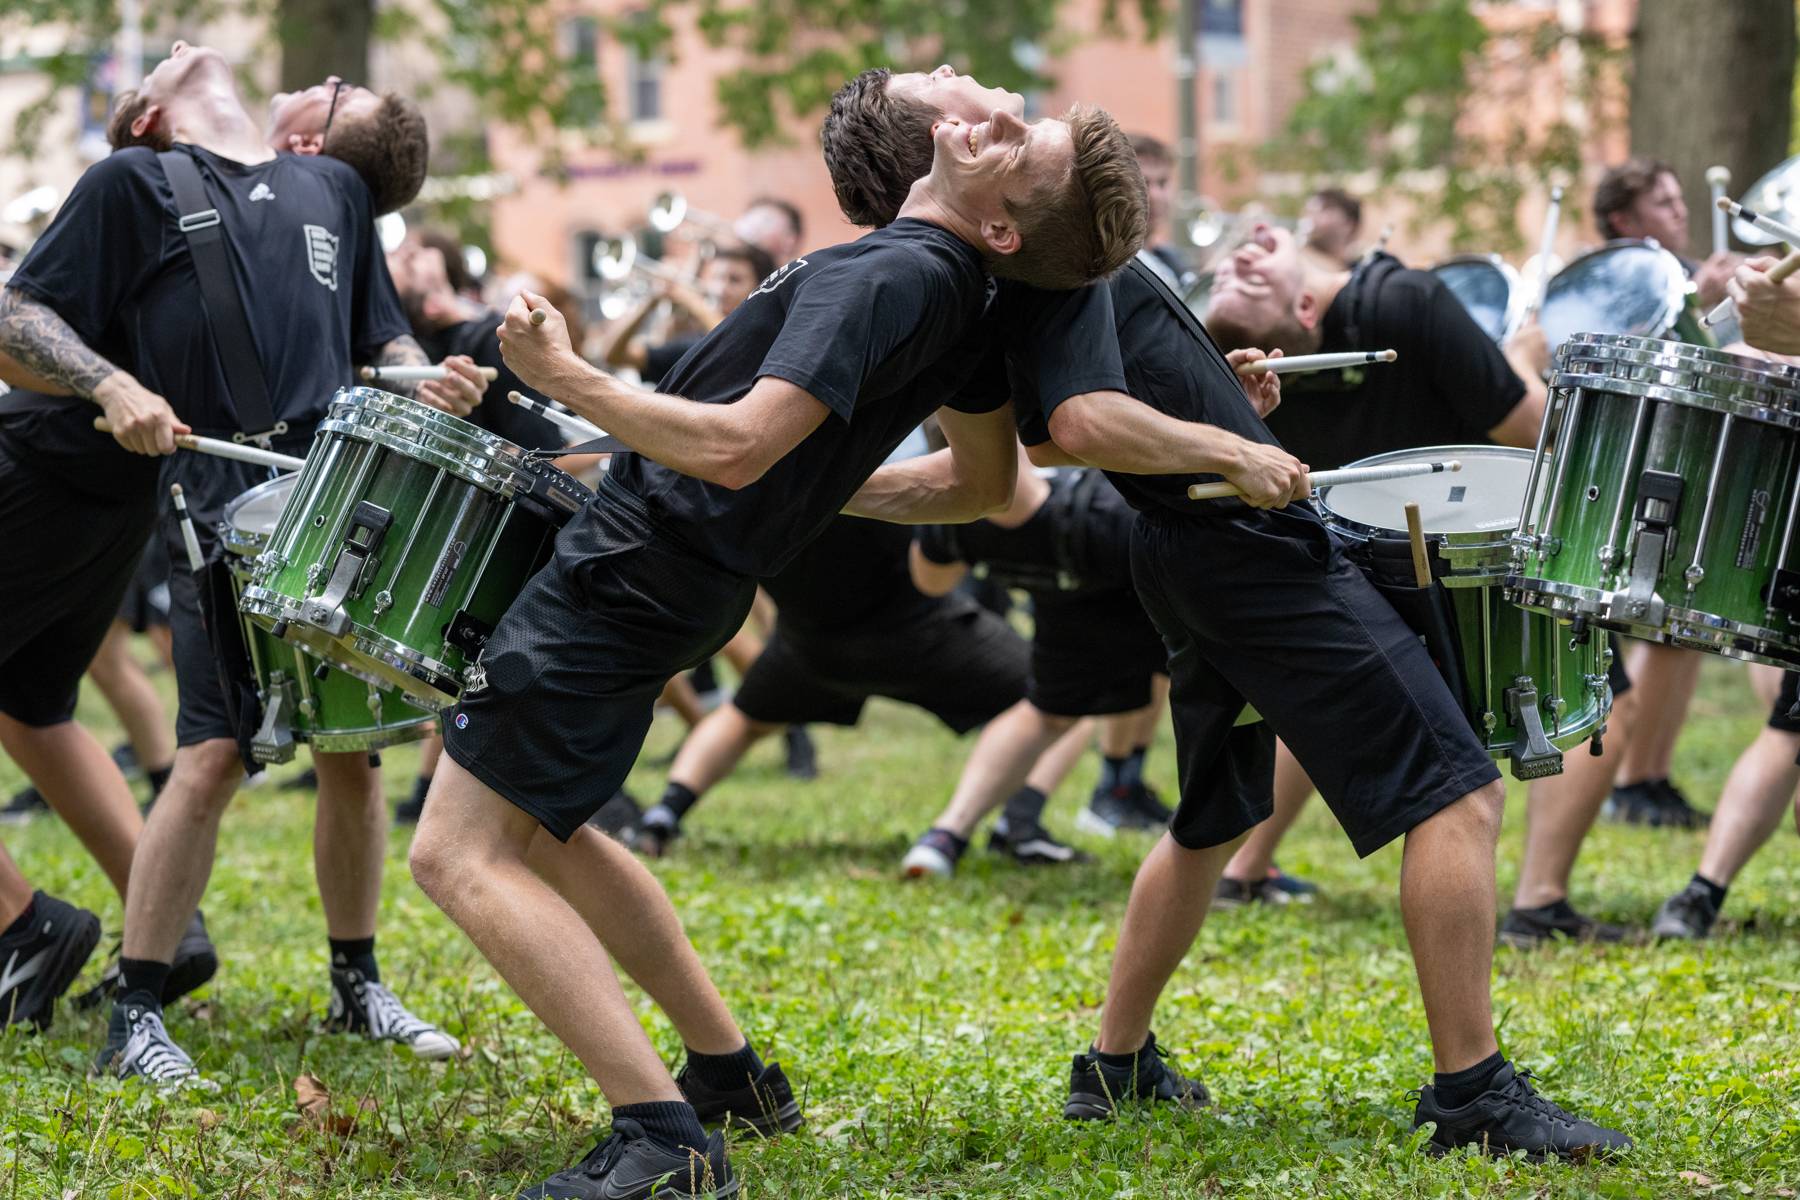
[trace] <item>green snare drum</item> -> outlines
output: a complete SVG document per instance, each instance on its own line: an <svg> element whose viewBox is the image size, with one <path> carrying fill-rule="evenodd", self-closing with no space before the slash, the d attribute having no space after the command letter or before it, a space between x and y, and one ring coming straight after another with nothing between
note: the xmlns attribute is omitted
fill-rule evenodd
<svg viewBox="0 0 1800 1200"><path fill-rule="evenodd" d="M435 711L454 704L492 629L532 574L549 559L559 526L593 496L587 487L518 446L469 423L397 395L361 387L338 392L264 551L255 561L240 607L275 634L378 686L398 688L415 703Z"/></svg>
<svg viewBox="0 0 1800 1200"><path fill-rule="evenodd" d="M332 668L295 645L284 643L249 619L241 618L246 648L262 705L262 722L251 743L252 755L262 763L289 762L297 742L309 743L316 752L367 752L427 736L436 728L436 717L406 702L402 697ZM237 497L227 506L220 532L239 599L251 579L253 561L262 553L296 482L291 474L265 483Z"/></svg>
<svg viewBox="0 0 1800 1200"><path fill-rule="evenodd" d="M1604 636L1576 636L1550 616L1527 612L1504 600L1501 589L1512 556L1512 538L1533 458L1528 451L1499 447L1453 446L1391 452L1349 464L1354 467L1460 459L1460 472L1323 488L1317 502L1326 524L1353 544L1352 553L1403 612L1416 607L1430 626L1438 623L1430 614L1444 614L1445 636L1425 638L1445 677L1492 757L1509 759L1515 777L1527 779L1561 772L1562 752L1601 732L1612 702L1606 676L1611 652ZM1435 583L1429 591L1415 587L1403 506L1417 501Z"/></svg>
<svg viewBox="0 0 1800 1200"><path fill-rule="evenodd" d="M1797 472L1800 468L1800 369L1676 342L1626 336L1585 334L1573 336L1557 355L1548 411L1525 496L1510 594L1521 604L1657 641L1699 648L1735 657L1800 668L1800 548L1796 547Z"/></svg>

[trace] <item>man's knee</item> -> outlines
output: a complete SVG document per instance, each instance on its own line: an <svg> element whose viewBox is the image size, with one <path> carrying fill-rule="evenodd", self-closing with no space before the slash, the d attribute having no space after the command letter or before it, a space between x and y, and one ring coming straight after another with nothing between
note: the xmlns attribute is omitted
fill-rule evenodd
<svg viewBox="0 0 1800 1200"><path fill-rule="evenodd" d="M229 739L211 739L178 748L170 788L172 794L193 796L207 803L222 806L232 798L245 775L237 744Z"/></svg>
<svg viewBox="0 0 1800 1200"><path fill-rule="evenodd" d="M1479 826L1483 832L1494 838L1498 837L1503 817L1505 800L1505 788L1503 780L1495 779L1462 797L1447 809L1446 813L1454 813L1461 819Z"/></svg>

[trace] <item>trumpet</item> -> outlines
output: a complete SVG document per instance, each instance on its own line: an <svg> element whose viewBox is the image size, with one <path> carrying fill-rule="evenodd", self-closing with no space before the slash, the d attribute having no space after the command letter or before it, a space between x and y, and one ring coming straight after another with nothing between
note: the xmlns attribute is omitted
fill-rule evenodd
<svg viewBox="0 0 1800 1200"><path fill-rule="evenodd" d="M718 216L692 208L679 190L669 189L659 193L654 197L647 215L647 222L652 229L663 235L670 234L685 224L697 227L708 241L721 241L736 240L731 224Z"/></svg>
<svg viewBox="0 0 1800 1200"><path fill-rule="evenodd" d="M688 273L640 255L636 239L629 233L602 238L593 245L592 267L607 288L600 302L601 315L609 321L622 316L648 293L648 282L652 280L692 285L694 280Z"/></svg>

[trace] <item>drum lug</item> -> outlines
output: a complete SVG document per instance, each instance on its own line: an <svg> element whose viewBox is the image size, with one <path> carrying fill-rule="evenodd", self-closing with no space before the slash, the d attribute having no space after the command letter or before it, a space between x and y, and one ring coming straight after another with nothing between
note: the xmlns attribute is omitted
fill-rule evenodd
<svg viewBox="0 0 1800 1200"><path fill-rule="evenodd" d="M1613 619L1639 625L1660 626L1664 621L1666 605L1655 589L1662 571L1684 485L1681 477L1667 472L1645 471L1639 480L1635 544L1631 560L1628 585L1624 595L1610 598L1608 615Z"/></svg>
<svg viewBox="0 0 1800 1200"><path fill-rule="evenodd" d="M1800 573L1786 568L1778 568L1769 589L1766 603L1768 612L1786 617L1790 621L1800 620Z"/></svg>
<svg viewBox="0 0 1800 1200"><path fill-rule="evenodd" d="M264 698L262 722L251 740L251 753L256 762L266 764L279 764L291 761L295 754L292 715L295 705L293 684L278 672L272 679Z"/></svg>
<svg viewBox="0 0 1800 1200"><path fill-rule="evenodd" d="M1706 574L1705 569L1697 564L1692 564L1684 571L1684 581L1690 592L1699 586Z"/></svg>
<svg viewBox="0 0 1800 1200"><path fill-rule="evenodd" d="M325 588L317 597L304 601L300 613L301 620L335 637L347 632L352 622L344 604L359 593L364 575L392 522L392 513L367 501L360 501L354 511L342 543L332 564Z"/></svg>
<svg viewBox="0 0 1800 1200"><path fill-rule="evenodd" d="M376 594L372 601L371 610L373 615L379 616L388 610L393 605L393 598L390 590L384 589Z"/></svg>
<svg viewBox="0 0 1800 1200"><path fill-rule="evenodd" d="M1505 693L1509 713L1522 735L1507 752L1515 779L1526 780L1560 774L1563 768L1563 754L1550 744L1544 733L1535 684L1529 677L1520 677Z"/></svg>

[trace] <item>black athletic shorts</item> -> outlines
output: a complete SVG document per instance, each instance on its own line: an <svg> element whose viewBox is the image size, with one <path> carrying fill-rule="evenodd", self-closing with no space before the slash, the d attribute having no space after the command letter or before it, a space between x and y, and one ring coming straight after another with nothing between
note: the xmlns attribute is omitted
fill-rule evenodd
<svg viewBox="0 0 1800 1200"><path fill-rule="evenodd" d="M1767 722L1768 728L1787 733L1800 733L1800 718L1791 717L1789 713L1800 701L1800 672L1785 671L1782 677L1779 692L1772 706Z"/></svg>
<svg viewBox="0 0 1800 1200"><path fill-rule="evenodd" d="M880 696L921 707L959 734L982 725L1024 697L1030 656L1027 643L1001 618L964 595L952 593L915 619L894 628L815 633L787 627L778 619L772 635L733 696L733 704L751 721L769 724L856 724L868 698Z"/></svg>
<svg viewBox="0 0 1800 1200"><path fill-rule="evenodd" d="M652 526L636 497L604 478L598 497L568 522L557 538L554 558L530 580L493 632L479 660L486 682L466 692L445 723L445 749L457 763L565 841L620 788L641 750L657 698L669 678L713 656L741 627L755 595L755 582L703 559Z"/></svg>
<svg viewBox="0 0 1800 1200"><path fill-rule="evenodd" d="M1610 632L1605 635L1609 639L1612 655L1608 668L1608 680L1612 695L1616 698L1631 690L1632 682L1624 662L1624 649L1623 640L1619 634Z"/></svg>
<svg viewBox="0 0 1800 1200"><path fill-rule="evenodd" d="M1294 508L1187 517L1172 512L1141 515L1133 532L1132 565L1139 595L1169 647L1181 800L1170 830L1180 845L1195 849L1229 842L1272 812L1272 739L1279 735L1307 771L1360 854L1366 856L1465 795L1500 776L1419 640L1307 508ZM1246 701L1265 718L1261 724L1233 727Z"/></svg>
<svg viewBox="0 0 1800 1200"><path fill-rule="evenodd" d="M116 616L135 633L144 633L153 627L167 627L169 623L169 597L170 559L159 529L149 537Z"/></svg>
<svg viewBox="0 0 1800 1200"><path fill-rule="evenodd" d="M1168 672L1168 651L1157 628L1152 623L1133 589L1110 588L1089 592L1033 594L1034 631L1031 646L1031 674L1027 694L1034 706L1047 714L1072 717L1121 713L1144 708L1152 698L1152 676Z"/></svg>
<svg viewBox="0 0 1800 1200"><path fill-rule="evenodd" d="M133 497L106 497L72 488L55 476L21 465L0 449L0 600L0 711L28 726L41 727L67 722L74 714L81 680L110 627L154 525L156 502L153 488Z"/></svg>

